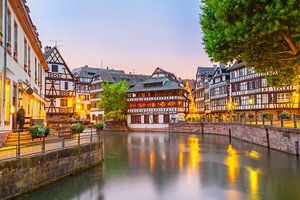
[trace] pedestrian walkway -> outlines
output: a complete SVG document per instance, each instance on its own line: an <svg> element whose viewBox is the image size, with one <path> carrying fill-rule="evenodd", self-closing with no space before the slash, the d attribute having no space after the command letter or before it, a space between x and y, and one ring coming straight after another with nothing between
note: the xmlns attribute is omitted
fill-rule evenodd
<svg viewBox="0 0 300 200"><path fill-rule="evenodd" d="M63 137L59 138L58 136L51 136L43 141L43 139L36 139L33 141L30 140L27 142L20 143L20 154L19 156L22 157L29 156L34 154L38 154L55 150L60 149L82 144L86 144L95 142L99 142L101 136L94 131L91 131L91 129L87 129L87 130L80 134L76 134L71 136L67 139ZM14 143L9 143L9 145L5 145L5 146L0 148L0 161L3 160L18 158L18 146L18 142Z"/></svg>

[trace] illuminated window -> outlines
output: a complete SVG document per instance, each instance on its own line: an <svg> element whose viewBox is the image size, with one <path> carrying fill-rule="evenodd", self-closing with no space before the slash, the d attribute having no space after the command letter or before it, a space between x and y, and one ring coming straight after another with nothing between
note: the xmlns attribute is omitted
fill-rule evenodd
<svg viewBox="0 0 300 200"><path fill-rule="evenodd" d="M68 100L66 99L61 99L60 102L60 106L63 107L68 107Z"/></svg>

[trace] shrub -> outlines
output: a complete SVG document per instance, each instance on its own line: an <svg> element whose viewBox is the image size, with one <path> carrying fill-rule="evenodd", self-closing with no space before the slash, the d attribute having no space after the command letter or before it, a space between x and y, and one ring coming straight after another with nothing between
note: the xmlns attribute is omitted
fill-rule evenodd
<svg viewBox="0 0 300 200"><path fill-rule="evenodd" d="M290 119L291 118L291 114L289 112L285 111L284 111L280 113L279 116L281 119Z"/></svg>
<svg viewBox="0 0 300 200"><path fill-rule="evenodd" d="M82 133L83 132L85 128L83 124L77 123L76 124L72 124L71 127L72 134L73 133Z"/></svg>
<svg viewBox="0 0 300 200"><path fill-rule="evenodd" d="M50 132L50 128L46 127L43 125L34 125L36 126L32 126L29 130L30 135L31 133L32 138L40 138L45 136L46 137L50 134L51 130Z"/></svg>
<svg viewBox="0 0 300 200"><path fill-rule="evenodd" d="M97 122L95 125L96 129L102 130L103 128L104 130L105 124L102 122Z"/></svg>

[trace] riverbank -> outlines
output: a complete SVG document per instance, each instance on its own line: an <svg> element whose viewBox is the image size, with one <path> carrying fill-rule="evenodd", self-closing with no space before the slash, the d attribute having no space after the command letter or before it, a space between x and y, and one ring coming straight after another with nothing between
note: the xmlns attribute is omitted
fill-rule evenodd
<svg viewBox="0 0 300 200"><path fill-rule="evenodd" d="M103 142L96 142L98 143L83 144L67 148L52 151L19 159L13 159L0 162L0 199L8 199L28 192L53 182L77 172L102 163L103 161Z"/></svg>
<svg viewBox="0 0 300 200"><path fill-rule="evenodd" d="M202 123L204 124L196 123L175 123L169 125L169 133L183 133L210 134L223 135L259 145L272 149L288 153L295 155L299 155L300 131L299 129L287 128L277 127L258 125L227 123Z"/></svg>

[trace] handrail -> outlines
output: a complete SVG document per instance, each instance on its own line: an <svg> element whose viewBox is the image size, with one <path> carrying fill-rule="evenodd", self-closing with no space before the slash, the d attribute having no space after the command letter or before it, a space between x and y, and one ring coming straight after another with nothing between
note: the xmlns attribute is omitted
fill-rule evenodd
<svg viewBox="0 0 300 200"><path fill-rule="evenodd" d="M28 133L21 132L21 130L18 130L18 135L17 139L10 140L11 145L7 145L3 147L0 147L0 161L3 160L15 158L16 159L21 159L22 157L39 154L43 154L50 151L62 149L77 146L84 144L101 143L102 141L102 132L92 126L87 126L85 130L81 133L74 134L70 134L56 135L58 137L48 139L45 137L34 139L32 142L30 138L25 139L21 137L28 136Z"/></svg>

